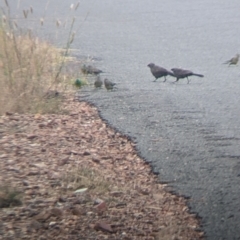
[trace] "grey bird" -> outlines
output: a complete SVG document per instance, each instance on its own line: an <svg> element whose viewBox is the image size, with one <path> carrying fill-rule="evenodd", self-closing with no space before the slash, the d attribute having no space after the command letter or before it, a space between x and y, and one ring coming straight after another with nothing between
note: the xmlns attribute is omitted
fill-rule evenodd
<svg viewBox="0 0 240 240"><path fill-rule="evenodd" d="M95 83L94 81L94 86L97 88L101 88L103 83L100 76L98 75L96 78Z"/></svg>
<svg viewBox="0 0 240 240"><path fill-rule="evenodd" d="M117 84L110 81L106 78L105 80L104 78L104 84L106 89L108 90L112 90L113 88L113 87Z"/></svg>
<svg viewBox="0 0 240 240"><path fill-rule="evenodd" d="M228 64L229 66L232 65L236 65L237 64L239 60L239 56L240 56L239 54L237 54L229 60L223 63L224 64Z"/></svg>
<svg viewBox="0 0 240 240"><path fill-rule="evenodd" d="M164 77L165 81L164 79L164 83L167 79L166 78L166 76L170 75L173 76L175 75L170 71L169 71L166 69L162 67L158 66L153 63L150 63L147 65L150 69L152 74L155 78L154 82L159 78Z"/></svg>
<svg viewBox="0 0 240 240"><path fill-rule="evenodd" d="M205 76L201 74L193 73L192 71L179 68L173 68L171 69L174 74L174 75L176 78L176 82L180 80L179 79L187 78L189 84L189 80L188 77L190 76L194 76L203 77Z"/></svg>
<svg viewBox="0 0 240 240"><path fill-rule="evenodd" d="M87 71L88 73L88 69L86 65L84 64L81 68L81 72L84 74L88 74Z"/></svg>
<svg viewBox="0 0 240 240"><path fill-rule="evenodd" d="M90 65L86 66L87 65L83 65L83 68L82 66L81 70L83 74L88 74L97 75L101 73L103 73L103 71Z"/></svg>

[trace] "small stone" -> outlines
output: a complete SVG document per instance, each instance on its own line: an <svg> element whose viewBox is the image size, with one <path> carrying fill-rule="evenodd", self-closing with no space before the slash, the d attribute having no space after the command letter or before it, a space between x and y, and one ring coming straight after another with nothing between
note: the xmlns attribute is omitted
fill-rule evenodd
<svg viewBox="0 0 240 240"><path fill-rule="evenodd" d="M92 157L92 161L96 163L100 163L100 160L98 158L94 157Z"/></svg>
<svg viewBox="0 0 240 240"><path fill-rule="evenodd" d="M119 196L123 195L123 192L119 191L113 191L115 192L111 192L110 194L115 197L119 197Z"/></svg>
<svg viewBox="0 0 240 240"><path fill-rule="evenodd" d="M59 166L62 166L68 163L69 161L69 157L68 157L61 159L58 163Z"/></svg>
<svg viewBox="0 0 240 240"><path fill-rule="evenodd" d="M29 182L25 180L22 181L22 182L24 186L29 186Z"/></svg>
<svg viewBox="0 0 240 240"><path fill-rule="evenodd" d="M11 211L11 212L8 213L8 216L11 217L15 217L16 215L16 213Z"/></svg>
<svg viewBox="0 0 240 240"><path fill-rule="evenodd" d="M63 197L59 197L58 201L61 203L68 201L67 200L67 199Z"/></svg>
<svg viewBox="0 0 240 240"><path fill-rule="evenodd" d="M99 230L112 233L113 231L112 227L108 224L104 222L99 222L95 224L94 228L95 230Z"/></svg>
<svg viewBox="0 0 240 240"><path fill-rule="evenodd" d="M95 207L96 208L98 212L103 212L108 209L107 208L106 202L102 202Z"/></svg>
<svg viewBox="0 0 240 240"><path fill-rule="evenodd" d="M37 135L28 135L27 138L28 139L30 140L38 137Z"/></svg>
<svg viewBox="0 0 240 240"><path fill-rule="evenodd" d="M94 200L94 204L96 205L101 203L104 202L102 199L98 198Z"/></svg>
<svg viewBox="0 0 240 240"><path fill-rule="evenodd" d="M60 174L56 172L50 171L52 172L48 172L48 174L47 174L49 179L54 180L58 179L60 176Z"/></svg>
<svg viewBox="0 0 240 240"><path fill-rule="evenodd" d="M92 216L90 215L94 215L94 213L92 212L87 212L87 215Z"/></svg>
<svg viewBox="0 0 240 240"><path fill-rule="evenodd" d="M71 150L71 154L76 155L80 154L76 151L72 150Z"/></svg>
<svg viewBox="0 0 240 240"><path fill-rule="evenodd" d="M18 121L19 121L19 118L15 117L9 117L9 120Z"/></svg>
<svg viewBox="0 0 240 240"><path fill-rule="evenodd" d="M30 226L29 227L34 229L37 230L41 229L42 225L41 223L36 220L32 220Z"/></svg>
<svg viewBox="0 0 240 240"><path fill-rule="evenodd" d="M88 156L92 154L88 151L84 151L83 154L83 156Z"/></svg>
<svg viewBox="0 0 240 240"><path fill-rule="evenodd" d="M50 221L49 226L53 226L57 224L57 222L51 222Z"/></svg>
<svg viewBox="0 0 240 240"><path fill-rule="evenodd" d="M6 112L5 114L6 116L10 116L14 114L11 112Z"/></svg>
<svg viewBox="0 0 240 240"><path fill-rule="evenodd" d="M83 214L82 213L77 207L73 207L72 211L71 211L73 215L79 216Z"/></svg>
<svg viewBox="0 0 240 240"><path fill-rule="evenodd" d="M49 217L50 219L51 213L48 211L44 211L40 213L36 216L35 215L35 220L40 221L46 221Z"/></svg>
<svg viewBox="0 0 240 240"><path fill-rule="evenodd" d="M34 176L39 174L39 171L31 171L26 175L29 176Z"/></svg>
<svg viewBox="0 0 240 240"><path fill-rule="evenodd" d="M52 210L51 208L51 212L52 216L59 217L63 215L61 214L63 214L61 209L57 208L53 208Z"/></svg>

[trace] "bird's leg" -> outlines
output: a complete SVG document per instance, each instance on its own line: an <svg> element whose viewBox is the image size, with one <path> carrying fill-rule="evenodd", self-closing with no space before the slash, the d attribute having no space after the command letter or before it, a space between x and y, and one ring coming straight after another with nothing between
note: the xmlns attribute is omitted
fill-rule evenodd
<svg viewBox="0 0 240 240"><path fill-rule="evenodd" d="M165 80L162 82L166 82L167 78L166 80L166 77L165 75L164 78Z"/></svg>
<svg viewBox="0 0 240 240"><path fill-rule="evenodd" d="M156 82L157 78L156 79L152 82Z"/></svg>
<svg viewBox="0 0 240 240"><path fill-rule="evenodd" d="M179 78L177 78L175 82L178 82L179 80Z"/></svg>
<svg viewBox="0 0 240 240"><path fill-rule="evenodd" d="M190 81L189 80L187 76L188 83L188 85Z"/></svg>

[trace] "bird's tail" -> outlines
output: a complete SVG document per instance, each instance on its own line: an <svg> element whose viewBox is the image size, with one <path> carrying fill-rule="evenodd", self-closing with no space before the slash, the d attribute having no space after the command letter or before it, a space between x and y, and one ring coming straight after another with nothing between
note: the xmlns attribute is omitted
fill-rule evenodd
<svg viewBox="0 0 240 240"><path fill-rule="evenodd" d="M200 74L193 73L192 75L200 77L204 77L204 75Z"/></svg>

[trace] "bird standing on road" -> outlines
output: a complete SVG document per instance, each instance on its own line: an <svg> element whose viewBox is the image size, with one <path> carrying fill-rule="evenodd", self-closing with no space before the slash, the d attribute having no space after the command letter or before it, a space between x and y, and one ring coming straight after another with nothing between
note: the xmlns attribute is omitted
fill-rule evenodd
<svg viewBox="0 0 240 240"><path fill-rule="evenodd" d="M113 88L113 87L117 84L110 81L106 78L105 80L104 78L104 84L106 89L108 90L112 90Z"/></svg>
<svg viewBox="0 0 240 240"><path fill-rule="evenodd" d="M189 84L189 80L188 77L190 76L194 76L203 77L205 76L201 74L193 73L192 71L179 68L173 68L171 69L174 74L174 75L176 78L176 82L180 80L179 79L187 78Z"/></svg>
<svg viewBox="0 0 240 240"><path fill-rule="evenodd" d="M88 67L84 64L81 68L81 72L84 74L88 74Z"/></svg>
<svg viewBox="0 0 240 240"><path fill-rule="evenodd" d="M96 78L95 83L94 81L94 86L97 88L101 88L103 83L100 76L98 75Z"/></svg>
<svg viewBox="0 0 240 240"><path fill-rule="evenodd" d="M150 69L152 74L155 78L154 82L159 78L164 77L165 81L164 79L164 82L167 80L166 77L167 76L169 75L174 76L174 74L166 69L162 67L158 66L153 63L150 63L147 65Z"/></svg>
<svg viewBox="0 0 240 240"><path fill-rule="evenodd" d="M232 65L237 65L238 61L239 61L239 57L240 55L238 54L236 54L235 57L234 57L227 61L222 64L228 64L229 66Z"/></svg>
<svg viewBox="0 0 240 240"><path fill-rule="evenodd" d="M101 73L103 73L103 71L90 65L86 66L87 65L83 65L83 68L82 66L81 70L83 74L88 74L97 75Z"/></svg>

